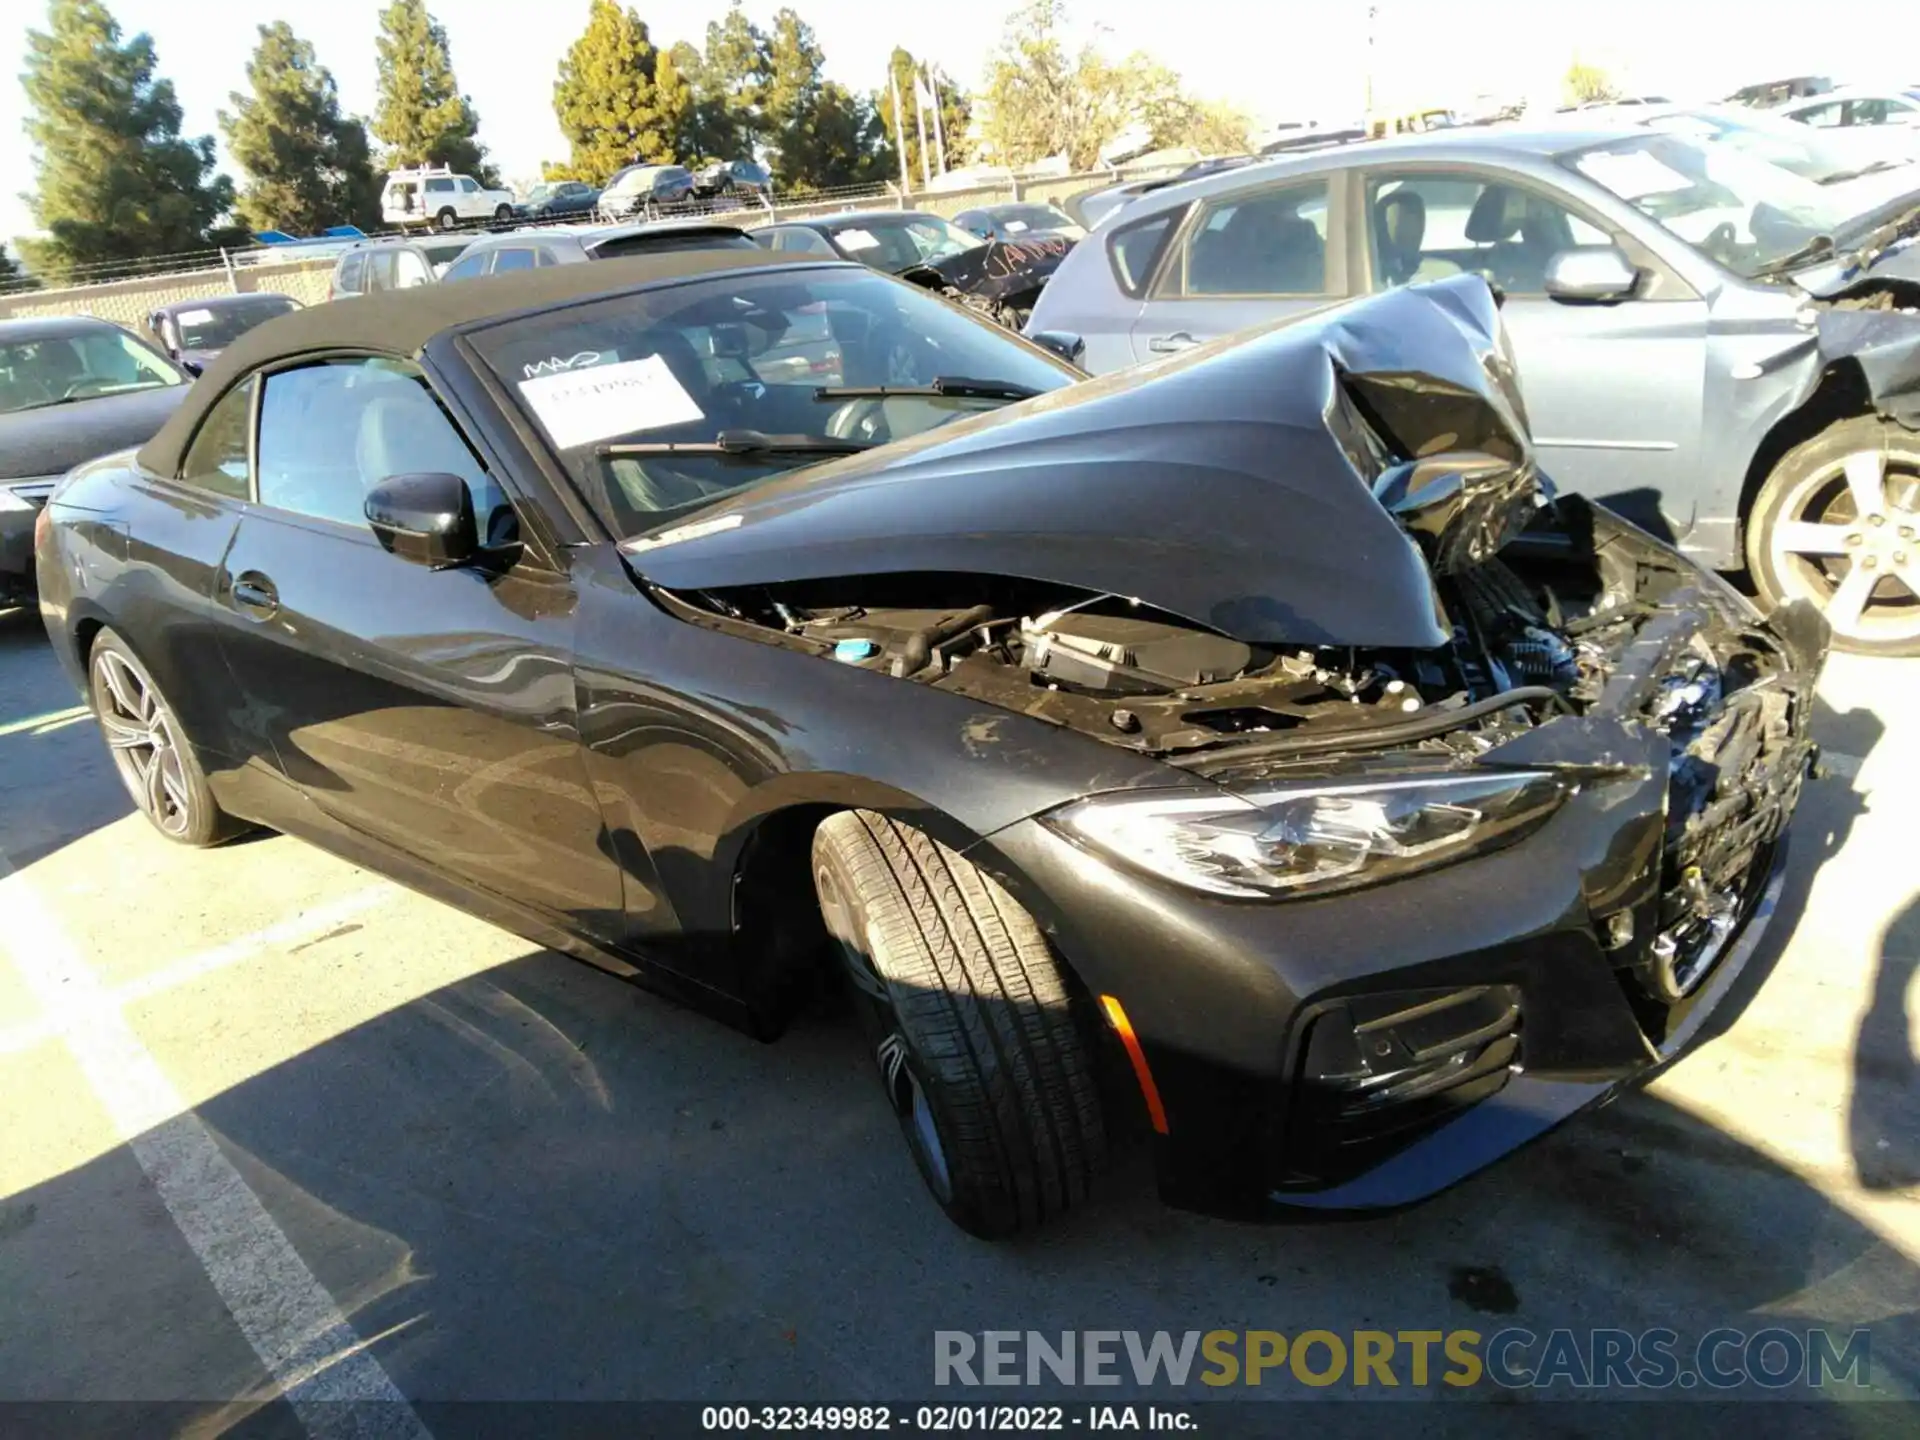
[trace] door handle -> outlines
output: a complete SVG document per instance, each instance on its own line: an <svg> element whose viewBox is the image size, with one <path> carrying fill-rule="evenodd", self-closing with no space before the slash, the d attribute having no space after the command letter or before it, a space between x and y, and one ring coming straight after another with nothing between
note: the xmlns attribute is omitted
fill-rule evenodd
<svg viewBox="0 0 1920 1440"><path fill-rule="evenodd" d="M269 619L278 609L277 589L267 576L250 570L235 578L231 590L231 595L236 607L259 619Z"/></svg>
<svg viewBox="0 0 1920 1440"><path fill-rule="evenodd" d="M1155 353L1176 353L1201 343L1188 332L1180 331L1168 335L1151 337L1148 342L1148 349Z"/></svg>

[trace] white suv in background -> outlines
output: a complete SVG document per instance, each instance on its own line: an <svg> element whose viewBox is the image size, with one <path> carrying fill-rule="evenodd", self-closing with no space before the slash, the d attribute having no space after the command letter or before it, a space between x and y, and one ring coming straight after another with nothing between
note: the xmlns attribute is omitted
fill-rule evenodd
<svg viewBox="0 0 1920 1440"><path fill-rule="evenodd" d="M515 198L510 190L485 188L470 176L452 173L447 167L427 167L390 171L382 197L382 214L384 222L398 226L429 223L439 230L451 230L464 221L511 220Z"/></svg>

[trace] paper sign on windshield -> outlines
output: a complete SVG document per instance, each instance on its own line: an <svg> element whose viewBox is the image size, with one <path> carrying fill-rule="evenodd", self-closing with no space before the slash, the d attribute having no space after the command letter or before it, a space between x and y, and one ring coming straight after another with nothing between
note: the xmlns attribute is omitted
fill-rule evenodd
<svg viewBox="0 0 1920 1440"><path fill-rule="evenodd" d="M880 242L867 230L856 228L849 228L835 232L835 238L844 250L854 251L877 248Z"/></svg>
<svg viewBox="0 0 1920 1440"><path fill-rule="evenodd" d="M179 324L188 326L209 323L213 318L212 311L205 309L195 309L179 313L176 318Z"/></svg>
<svg viewBox="0 0 1920 1440"><path fill-rule="evenodd" d="M1694 181L1651 155L1639 151L1627 152L1598 152L1579 158L1577 167L1592 179L1623 199L1634 201L1653 195L1679 192L1692 188Z"/></svg>
<svg viewBox="0 0 1920 1440"><path fill-rule="evenodd" d="M658 355L635 360L574 370L521 381L518 388L557 447L567 449L623 435L704 419L702 410Z"/></svg>

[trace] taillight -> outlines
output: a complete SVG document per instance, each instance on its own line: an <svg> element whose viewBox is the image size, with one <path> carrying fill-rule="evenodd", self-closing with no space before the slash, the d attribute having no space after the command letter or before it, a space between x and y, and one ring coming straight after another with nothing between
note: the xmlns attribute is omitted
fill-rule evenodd
<svg viewBox="0 0 1920 1440"><path fill-rule="evenodd" d="M34 528L34 545L37 554L44 549L51 532L51 519L50 506L43 505L35 517Z"/></svg>

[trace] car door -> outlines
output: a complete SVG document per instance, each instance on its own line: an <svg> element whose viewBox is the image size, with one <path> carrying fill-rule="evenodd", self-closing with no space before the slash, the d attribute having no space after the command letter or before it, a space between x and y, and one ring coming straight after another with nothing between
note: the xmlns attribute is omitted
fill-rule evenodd
<svg viewBox="0 0 1920 1440"><path fill-rule="evenodd" d="M249 378L229 390L209 411L188 445L178 474L160 475L133 465L127 480L129 502L124 534L127 566L114 597L115 624L148 667L171 703L217 791L230 771L246 763L251 748L233 724L238 695L230 673L218 660L218 635L226 619L215 598L224 561L250 492L250 427L255 385Z"/></svg>
<svg viewBox="0 0 1920 1440"><path fill-rule="evenodd" d="M471 218L490 213L490 206L486 196L476 181L468 177L460 177L456 182L459 213L464 217Z"/></svg>
<svg viewBox="0 0 1920 1440"><path fill-rule="evenodd" d="M414 367L397 359L331 357L273 370L263 378L255 441L257 498L234 536L216 598L244 622L227 628L224 648L253 725L289 779L338 825L460 879L611 940L623 933L621 875L602 845L603 823L579 747L571 666L576 597L563 560L521 529L517 511ZM486 565L435 571L388 553L364 522L364 492L387 475L429 471L456 473L465 480L495 559Z"/></svg>
<svg viewBox="0 0 1920 1440"><path fill-rule="evenodd" d="M1344 173L1293 176L1219 193L1196 205L1156 276L1130 331L1134 359L1149 360L1249 327L1318 308L1348 293L1343 206L1334 200L1345 193Z"/></svg>
<svg viewBox="0 0 1920 1440"><path fill-rule="evenodd" d="M1709 351L1709 306L1696 292L1630 236L1608 225L1605 217L1534 179L1490 168L1431 164L1369 169L1364 178L1369 287L1376 291L1465 271L1480 274L1504 293L1503 317L1511 341L1540 463L1557 484L1600 501L1659 535L1682 540L1693 525ZM1568 304L1545 295L1544 278L1552 255L1569 246L1617 244L1643 272L1636 297L1616 304Z"/></svg>

